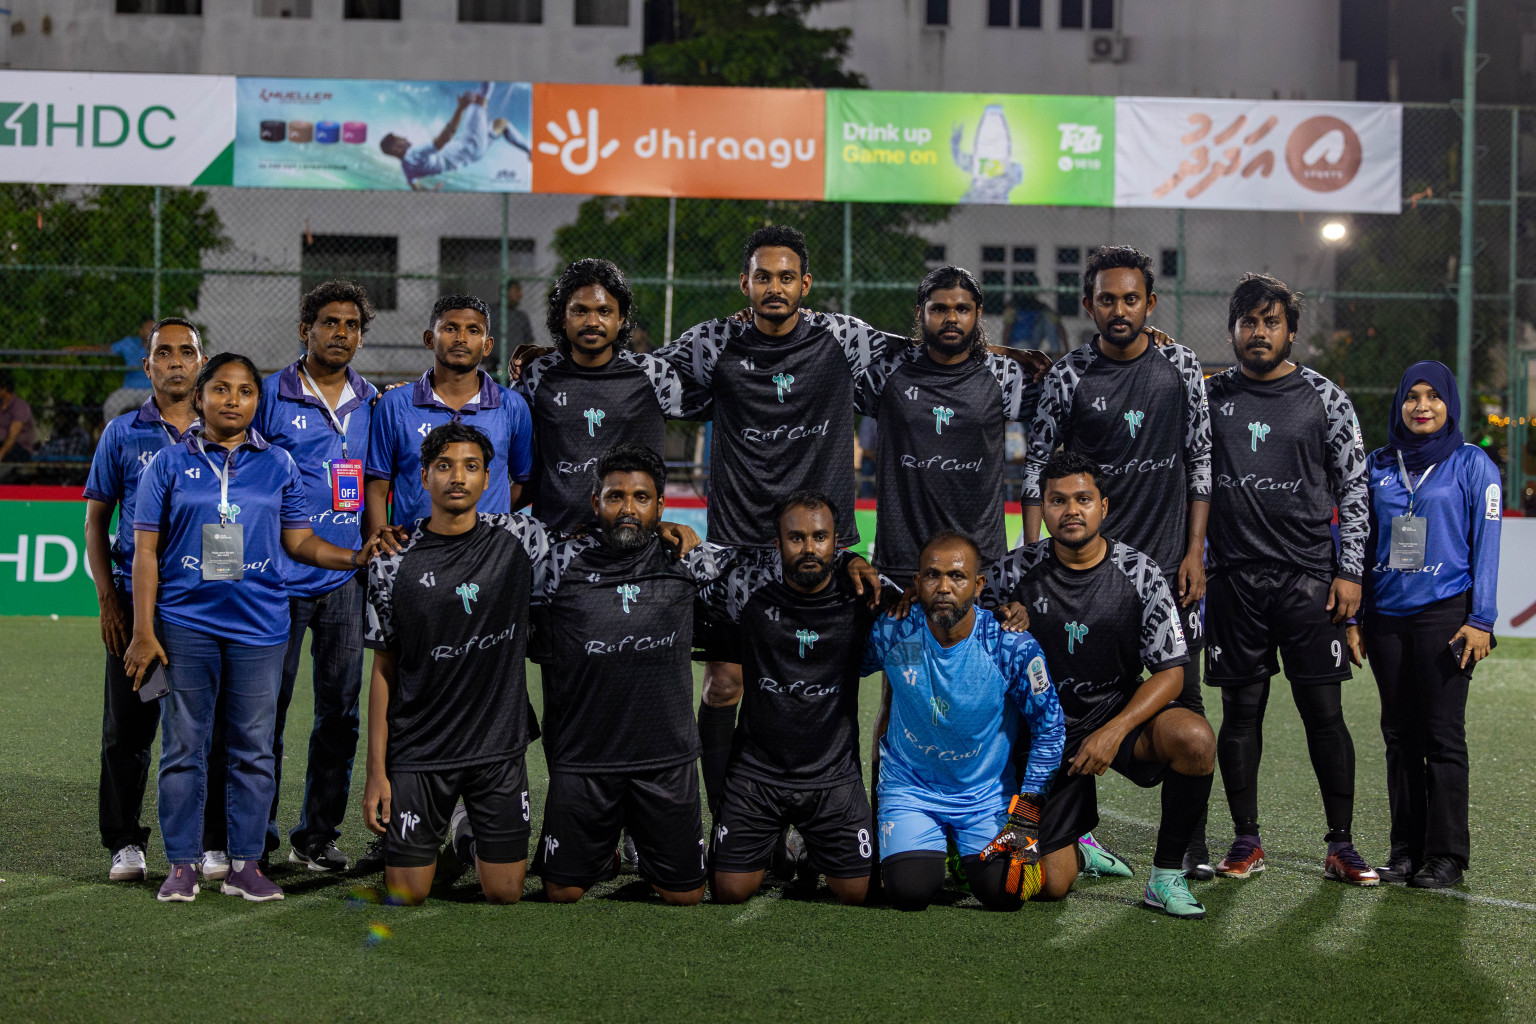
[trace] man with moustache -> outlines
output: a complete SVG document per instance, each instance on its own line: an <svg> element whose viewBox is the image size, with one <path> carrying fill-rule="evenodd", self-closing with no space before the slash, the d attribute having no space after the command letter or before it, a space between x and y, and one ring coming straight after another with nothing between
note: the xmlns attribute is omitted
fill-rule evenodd
<svg viewBox="0 0 1536 1024"><path fill-rule="evenodd" d="M886 354L858 379L857 412L879 420L877 527L873 563L887 577L904 583L914 575L918 553L926 539L943 530L966 529L981 543L983 562L992 563L1008 549L1004 519L1003 457L1006 423L1032 415L1037 388L1018 361L988 352L981 314L985 298L972 273L955 265L932 270L919 285L914 323L915 343Z"/></svg>
<svg viewBox="0 0 1536 1024"><path fill-rule="evenodd" d="M1360 608L1365 542L1369 528L1368 463L1352 402L1332 381L1289 360L1299 320L1300 297L1280 281L1265 274L1247 274L1239 281L1229 304L1229 333L1237 365L1210 378L1214 485L1210 540L1211 574L1207 608L1206 682L1221 689L1224 712L1218 753L1236 837L1229 854L1214 870L1227 877L1246 878L1266 867L1258 826L1257 776L1262 748L1261 729L1271 678L1279 672L1278 649L1304 726L1328 826L1324 877L1354 885L1376 886L1380 878L1353 847L1354 748L1341 710L1341 682L1350 678L1345 622ZM1336 549L1330 526L1337 508L1340 538Z"/></svg>
<svg viewBox="0 0 1536 1024"><path fill-rule="evenodd" d="M549 299L545 324L557 350L530 361L512 387L531 407L536 457L531 489L533 514L553 528L570 531L591 519L591 472L599 456L616 442L627 441L661 452L665 438L665 419L681 417L683 385L675 370L657 357L628 351L633 328L633 293L619 268L607 260L583 259L570 264L557 279Z"/></svg>
<svg viewBox="0 0 1536 1024"><path fill-rule="evenodd" d="M1058 447L1085 455L1101 467L1102 492L1108 500L1106 532L1152 558L1160 567L1181 610L1187 643L1192 655L1203 647L1199 602L1205 592L1204 547L1210 504L1210 421L1201 365L1195 353L1144 324L1157 304L1151 258L1130 246L1107 246L1093 251L1085 267L1083 306L1094 319L1099 334L1055 364L1044 380L1029 432L1023 477L1024 541L1039 540L1042 467ZM1193 655L1185 667L1180 699L1183 706L1203 714L1198 665ZM1197 878L1212 877L1202 821L1186 857L1186 868ZM1108 873L1128 875L1130 867L1109 854Z"/></svg>
<svg viewBox="0 0 1536 1024"><path fill-rule="evenodd" d="M298 360L262 381L263 397L255 425L265 439L289 452L300 472L311 527L320 538L348 549L362 547L363 458L367 450L372 407L378 390L350 367L375 314L364 288L348 280L323 282L302 298L298 331L303 353ZM309 737L303 804L299 820L289 835L289 861L315 871L345 871L351 860L335 845L346 811L359 729L365 598L364 581L356 571L336 572L295 563L288 568L291 629L278 698L273 741L276 782L265 850L270 854L281 842L277 820L284 753L283 731L303 651L305 632L310 632L315 717Z"/></svg>

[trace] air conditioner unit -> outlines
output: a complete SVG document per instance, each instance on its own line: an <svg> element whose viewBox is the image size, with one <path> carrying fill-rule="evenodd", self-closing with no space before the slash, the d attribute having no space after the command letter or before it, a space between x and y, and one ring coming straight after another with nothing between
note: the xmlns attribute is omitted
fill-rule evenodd
<svg viewBox="0 0 1536 1024"><path fill-rule="evenodd" d="M1087 58L1090 63L1124 63L1128 57L1128 40L1116 33L1110 32L1090 32L1087 36Z"/></svg>

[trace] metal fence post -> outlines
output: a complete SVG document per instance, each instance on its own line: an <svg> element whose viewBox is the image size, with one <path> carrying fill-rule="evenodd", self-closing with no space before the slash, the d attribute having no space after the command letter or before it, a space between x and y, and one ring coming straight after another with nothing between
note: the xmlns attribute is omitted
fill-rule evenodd
<svg viewBox="0 0 1536 1024"><path fill-rule="evenodd" d="M508 339L508 307L507 296L509 281L509 194L503 193L501 197L500 277L500 294L498 332L500 338L498 343L499 357L503 381L510 384L511 380L511 367L509 362Z"/></svg>
<svg viewBox="0 0 1536 1024"><path fill-rule="evenodd" d="M852 316L852 225L851 202L845 201L843 205L843 287L842 312L848 316Z"/></svg>
<svg viewBox="0 0 1536 1024"><path fill-rule="evenodd" d="M669 198L664 313L663 344L670 342L673 337L672 323L673 319L676 223L677 198L673 196Z"/></svg>
<svg viewBox="0 0 1536 1024"><path fill-rule="evenodd" d="M157 321L161 318L163 246L163 230L162 221L163 199L161 186L154 186L153 195L153 263L152 286L152 318Z"/></svg>
<svg viewBox="0 0 1536 1024"><path fill-rule="evenodd" d="M1518 260L1519 162L1519 107L1511 107L1510 112L1510 135L1508 249L1507 281L1508 285L1506 346L1507 382L1508 403L1506 407L1507 425L1506 489L1505 508L1522 508L1524 487L1523 450L1517 445L1519 417L1526 415L1523 407L1516 408L1515 402L1519 393L1516 387L1516 372L1524 368L1517 358L1516 341Z"/></svg>
<svg viewBox="0 0 1536 1024"><path fill-rule="evenodd" d="M1476 146L1476 76L1478 71L1476 39L1478 0L1464 0L1463 130L1460 156L1462 180L1460 235L1460 250L1457 279L1457 338L1456 373L1462 410L1462 428L1464 435L1473 413L1471 407L1471 345L1474 305L1474 277L1473 270L1476 188L1474 175Z"/></svg>

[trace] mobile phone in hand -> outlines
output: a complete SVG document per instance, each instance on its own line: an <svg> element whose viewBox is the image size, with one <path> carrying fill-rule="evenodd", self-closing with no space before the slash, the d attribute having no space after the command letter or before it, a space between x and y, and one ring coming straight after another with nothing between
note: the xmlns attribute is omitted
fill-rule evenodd
<svg viewBox="0 0 1536 1024"><path fill-rule="evenodd" d="M148 703L162 698L169 693L168 679L162 669L162 663L157 660L151 663L146 671L137 694L141 702Z"/></svg>

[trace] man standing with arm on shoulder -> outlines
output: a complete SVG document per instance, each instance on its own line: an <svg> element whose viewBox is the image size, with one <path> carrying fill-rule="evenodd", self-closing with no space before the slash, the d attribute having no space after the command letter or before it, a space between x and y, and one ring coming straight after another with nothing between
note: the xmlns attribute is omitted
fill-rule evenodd
<svg viewBox="0 0 1536 1024"><path fill-rule="evenodd" d="M375 314L364 288L350 281L335 280L322 283L302 298L298 329L303 353L297 361L265 379L256 428L269 442L289 451L299 471L312 530L323 539L346 549L362 547L363 471L373 401L378 391L350 367ZM289 834L289 861L315 871L344 871L351 861L335 845L346 810L359 727L359 697L362 683L365 586L357 571L332 571L294 563L288 569L291 629L278 698L273 742L276 781L266 844L268 855L281 844L277 816L281 790L285 721L301 659L305 632L312 632L314 719L309 739L303 802L298 823Z"/></svg>
<svg viewBox="0 0 1536 1024"><path fill-rule="evenodd" d="M1085 269L1083 305L1099 329L1094 339L1069 353L1046 374L1029 433L1023 483L1024 541L1038 541L1041 521L1040 472L1057 447L1083 454L1101 467L1102 494L1109 500L1105 530L1116 539L1151 557L1162 571L1181 613L1190 659L1185 666L1180 699L1184 706L1203 715L1197 653L1204 645L1199 603L1205 592L1204 549L1211 497L1210 422L1201 365L1195 353L1145 324L1157 304L1151 258L1130 246L1106 246L1091 253ZM1193 878L1210 879L1203 814L1184 863Z"/></svg>
<svg viewBox="0 0 1536 1024"><path fill-rule="evenodd" d="M1229 305L1229 333L1238 365L1210 379L1215 487L1210 549L1212 570L1208 608L1207 682L1221 688L1224 712L1218 754L1236 838L1217 873L1243 879L1266 867L1258 826L1257 776L1262 748L1261 729L1272 676L1279 672L1278 648L1301 716L1328 826L1324 877L1354 885L1376 886L1380 878L1352 846L1355 753L1341 707L1342 682L1350 678L1345 622L1358 611L1369 521L1367 459L1351 401L1333 382L1289 360L1299 320L1300 297L1270 275L1248 274L1240 280ZM1337 552L1330 529L1335 507L1340 521Z"/></svg>

